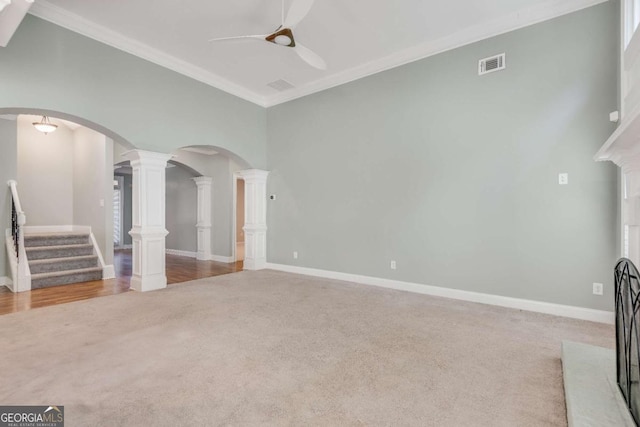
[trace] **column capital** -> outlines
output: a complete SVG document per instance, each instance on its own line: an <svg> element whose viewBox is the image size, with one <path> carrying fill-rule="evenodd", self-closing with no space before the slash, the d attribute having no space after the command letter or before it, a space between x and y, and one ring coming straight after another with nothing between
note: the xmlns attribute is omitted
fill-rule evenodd
<svg viewBox="0 0 640 427"><path fill-rule="evenodd" d="M197 186L206 185L211 185L213 180L211 177L203 176L198 176L200 177L195 177L191 179L196 183Z"/></svg>
<svg viewBox="0 0 640 427"><path fill-rule="evenodd" d="M250 180L266 181L267 177L268 177L269 171L262 170L256 169L248 169L246 170L238 171L237 173L239 177L244 179L245 181Z"/></svg>
<svg viewBox="0 0 640 427"><path fill-rule="evenodd" d="M167 165L166 164L173 156L170 154L135 149L126 152L122 154L122 157L130 161L133 166L137 164L142 164L150 166L159 166L163 167Z"/></svg>

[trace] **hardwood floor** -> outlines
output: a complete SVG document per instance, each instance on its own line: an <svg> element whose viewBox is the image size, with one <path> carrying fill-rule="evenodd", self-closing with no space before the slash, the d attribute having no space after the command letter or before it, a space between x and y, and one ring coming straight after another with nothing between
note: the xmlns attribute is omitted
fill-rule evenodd
<svg viewBox="0 0 640 427"><path fill-rule="evenodd" d="M14 293L5 287L0 287L0 315L42 307L104 296L119 294L130 290L132 259L130 250L117 250L114 255L114 264L116 272L116 279L89 282L39 289L27 292ZM210 261L197 261L196 259L171 255L166 255L166 271L168 284L173 285L191 280L242 271L242 262L228 264Z"/></svg>

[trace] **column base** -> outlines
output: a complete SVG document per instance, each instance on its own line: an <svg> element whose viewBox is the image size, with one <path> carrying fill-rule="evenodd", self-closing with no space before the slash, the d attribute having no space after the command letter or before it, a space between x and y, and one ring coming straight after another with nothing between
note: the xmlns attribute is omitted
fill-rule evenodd
<svg viewBox="0 0 640 427"><path fill-rule="evenodd" d="M166 275L162 274L163 275L148 275L143 277L137 276L132 276L130 283L130 288L136 291L141 292L152 291L167 288L167 280Z"/></svg>
<svg viewBox="0 0 640 427"><path fill-rule="evenodd" d="M261 270L266 268L267 263L266 259L245 259L243 262L243 269L246 270Z"/></svg>
<svg viewBox="0 0 640 427"><path fill-rule="evenodd" d="M133 264L133 272L130 284L130 288L137 291L144 292L166 288L167 282L165 267L165 236L169 233L166 229L158 227L135 227L128 233L132 236L133 250L132 248Z"/></svg>

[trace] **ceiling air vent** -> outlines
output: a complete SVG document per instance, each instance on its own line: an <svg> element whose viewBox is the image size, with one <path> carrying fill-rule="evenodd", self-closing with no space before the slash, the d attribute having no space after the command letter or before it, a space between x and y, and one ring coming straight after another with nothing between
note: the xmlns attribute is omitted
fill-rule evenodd
<svg viewBox="0 0 640 427"><path fill-rule="evenodd" d="M479 60L479 75L482 75L496 71L502 70L506 68L506 62L505 53L504 53Z"/></svg>
<svg viewBox="0 0 640 427"><path fill-rule="evenodd" d="M282 79L271 82L266 85L276 90L281 92L284 91L294 88L294 85L287 81Z"/></svg>

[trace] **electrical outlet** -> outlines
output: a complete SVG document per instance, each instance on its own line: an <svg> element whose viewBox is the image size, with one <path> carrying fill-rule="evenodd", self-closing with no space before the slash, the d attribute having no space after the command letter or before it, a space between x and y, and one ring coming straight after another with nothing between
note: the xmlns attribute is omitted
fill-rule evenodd
<svg viewBox="0 0 640 427"><path fill-rule="evenodd" d="M390 263L390 267L392 270L396 270L396 261L394 260L393 259Z"/></svg>
<svg viewBox="0 0 640 427"><path fill-rule="evenodd" d="M293 258L296 259L298 258L298 253L299 252L295 251L293 253Z"/></svg>
<svg viewBox="0 0 640 427"><path fill-rule="evenodd" d="M603 295L603 284L601 283L593 283L593 294L596 295Z"/></svg>

